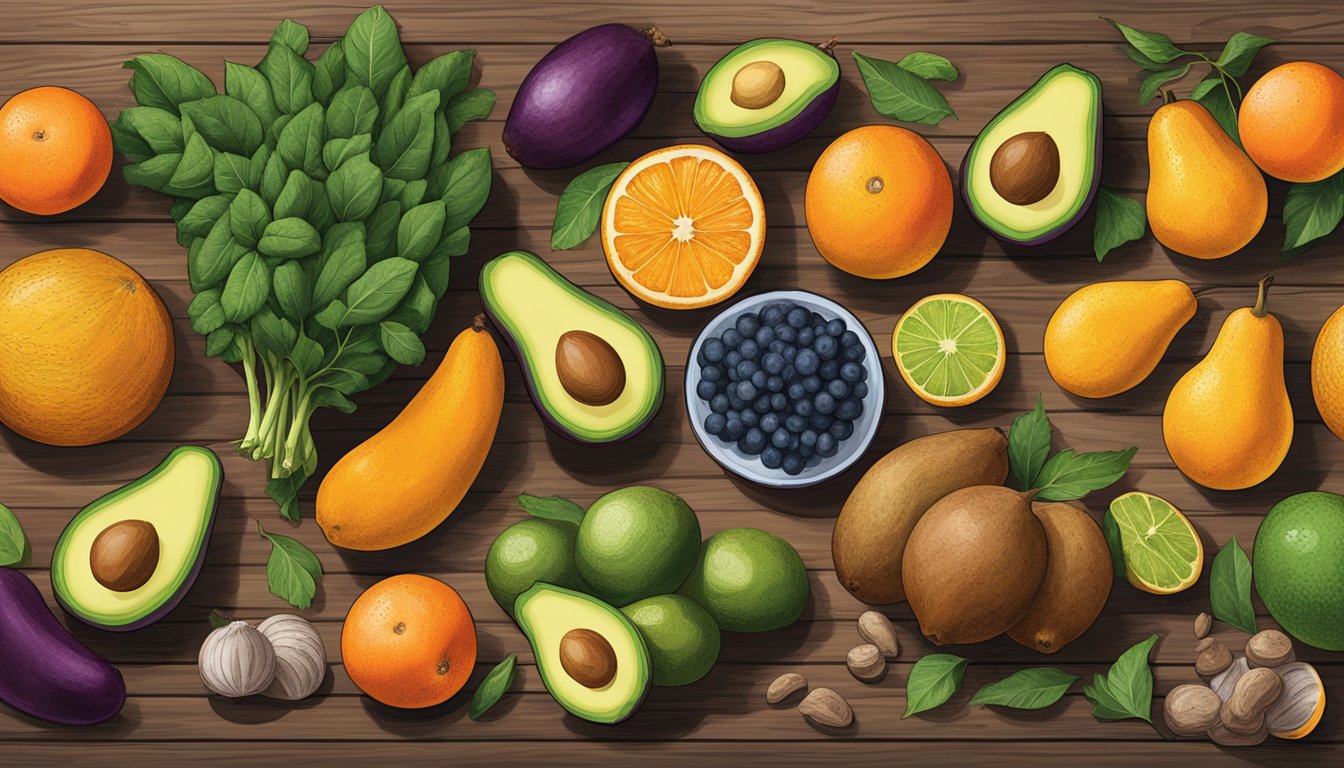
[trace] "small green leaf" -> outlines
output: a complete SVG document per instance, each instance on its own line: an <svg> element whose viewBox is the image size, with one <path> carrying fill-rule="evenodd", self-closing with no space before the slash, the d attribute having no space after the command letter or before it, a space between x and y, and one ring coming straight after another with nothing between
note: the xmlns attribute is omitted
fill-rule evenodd
<svg viewBox="0 0 1344 768"><path fill-rule="evenodd" d="M1091 684L1084 686L1085 697L1093 704L1093 715L1099 719L1108 720L1140 718L1151 723L1151 711L1153 679L1149 663L1149 653L1158 639L1157 635L1152 635L1147 639L1136 644L1124 652L1105 675L1095 675Z"/></svg>
<svg viewBox="0 0 1344 768"><path fill-rule="evenodd" d="M380 94L379 99L381 128L385 129L391 120L402 110L412 79L410 66L403 66L394 76L386 90Z"/></svg>
<svg viewBox="0 0 1344 768"><path fill-rule="evenodd" d="M183 155L168 183L168 188L188 189L212 182L214 169L214 154L203 137L194 133L187 139Z"/></svg>
<svg viewBox="0 0 1344 768"><path fill-rule="evenodd" d="M1140 86L1139 95L1139 104L1144 105L1150 103L1164 85L1185 76L1188 72L1193 63L1187 63L1183 65L1174 66L1151 72L1145 76Z"/></svg>
<svg viewBox="0 0 1344 768"><path fill-rule="evenodd" d="M168 194L170 188L169 184L182 158L181 153L169 153L157 155L141 162L126 166L123 170L123 175L128 184L143 186Z"/></svg>
<svg viewBox="0 0 1344 768"><path fill-rule="evenodd" d="M219 609L212 609L208 615L208 619L210 626L214 629L225 627L232 623L235 619L222 613Z"/></svg>
<svg viewBox="0 0 1344 768"><path fill-rule="evenodd" d="M901 719L936 707L944 703L959 690L962 684L968 659L951 654L937 653L927 655L919 659L911 670L907 681L906 692L907 707Z"/></svg>
<svg viewBox="0 0 1344 768"><path fill-rule="evenodd" d="M350 138L337 137L330 140L324 145L322 153L323 161L328 171L333 171L338 168L347 160L358 155L368 153L372 145L371 134L359 134Z"/></svg>
<svg viewBox="0 0 1344 768"><path fill-rule="evenodd" d="M925 79L904 69L892 62L868 57L856 51L853 55L862 76L874 109L881 115L895 120L935 125L949 117L956 119L957 115L949 106L944 96Z"/></svg>
<svg viewBox="0 0 1344 768"><path fill-rule="evenodd" d="M1138 448L1132 447L1123 451L1105 451L1076 454L1073 449L1066 449L1054 455L1041 470L1036 482L1038 488L1037 499L1043 501L1061 501L1076 500L1092 492L1108 487L1125 474Z"/></svg>
<svg viewBox="0 0 1344 768"><path fill-rule="evenodd" d="M256 251L249 251L231 269L221 296L221 302L226 318L231 322L242 322L247 320L264 305L270 293L271 283L270 270Z"/></svg>
<svg viewBox="0 0 1344 768"><path fill-rule="evenodd" d="M1286 258L1304 252L1319 240L1335 231L1344 217L1344 170L1317 182L1290 184L1282 212L1286 232L1282 251Z"/></svg>
<svg viewBox="0 0 1344 768"><path fill-rule="evenodd" d="M398 306L388 315L386 319L405 325L417 334L422 334L427 331L437 304L437 298L430 288L421 268L421 274L417 274L411 288Z"/></svg>
<svg viewBox="0 0 1344 768"><path fill-rule="evenodd" d="M1210 578L1210 592L1211 610L1213 617L1252 635L1257 632L1254 608L1251 599L1252 566L1235 535L1224 545L1212 562Z"/></svg>
<svg viewBox="0 0 1344 768"><path fill-rule="evenodd" d="M491 113L496 103L496 95L492 90L478 88L470 91L453 96L444 108L444 114L451 133L456 134L467 122L487 119Z"/></svg>
<svg viewBox="0 0 1344 768"><path fill-rule="evenodd" d="M138 56L124 63L123 67L132 71L130 87L138 104L167 111L177 116L181 105L216 95L216 88L209 78L197 69L175 57L165 54L151 53Z"/></svg>
<svg viewBox="0 0 1344 768"><path fill-rule="evenodd" d="M295 115L315 102L313 91L314 66L293 50L285 45L272 44L264 58L257 68L266 78L270 85L275 105L282 114Z"/></svg>
<svg viewBox="0 0 1344 768"><path fill-rule="evenodd" d="M325 105L330 103L334 95L344 84L347 72L343 46L342 41L338 40L330 45L319 58L315 66L313 82L313 93L318 102Z"/></svg>
<svg viewBox="0 0 1344 768"><path fill-rule="evenodd" d="M293 324L276 315L268 305L259 311L250 319L249 327L252 339L260 351L278 360L289 355L297 339L297 330Z"/></svg>
<svg viewBox="0 0 1344 768"><path fill-rule="evenodd" d="M121 111L117 124L124 126L122 131L139 139L150 151L151 155L158 155L182 152L185 147L185 138L182 121L175 112L152 107L142 106Z"/></svg>
<svg viewBox="0 0 1344 768"><path fill-rule="evenodd" d="M1177 48L1170 38L1164 34L1139 30L1109 18L1101 17L1109 24L1119 31L1132 46L1149 59L1156 62L1165 63L1184 55L1195 55Z"/></svg>
<svg viewBox="0 0 1344 768"><path fill-rule="evenodd" d="M320 369L323 356L323 350L320 344L300 332L297 337L294 344L289 353L289 358L301 375L310 376Z"/></svg>
<svg viewBox="0 0 1344 768"><path fill-rule="evenodd" d="M955 66L947 59L939 55L927 52L914 52L907 55L897 62L898 67L927 80L934 80L955 81L959 73Z"/></svg>
<svg viewBox="0 0 1344 768"><path fill-rule="evenodd" d="M1191 100L1199 101L1209 92L1215 88L1222 88L1222 78L1215 70L1204 77L1191 92L1189 96Z"/></svg>
<svg viewBox="0 0 1344 768"><path fill-rule="evenodd" d="M323 108L320 104L312 103L296 114L279 135L276 150L288 168L301 169L310 177L321 178L326 172L326 167L323 163L323 146L325 142L325 116Z"/></svg>
<svg viewBox="0 0 1344 768"><path fill-rule="evenodd" d="M311 288L301 264L297 261L289 260L277 267L273 275L273 291L281 310L288 319L301 324L306 318L311 308Z"/></svg>
<svg viewBox="0 0 1344 768"><path fill-rule="evenodd" d="M0 566L13 566L22 564L28 556L29 550L29 543L21 523L9 508L0 503Z"/></svg>
<svg viewBox="0 0 1344 768"><path fill-rule="evenodd" d="M1237 32L1228 40L1216 62L1215 66L1223 70L1233 77L1240 77L1245 75L1258 52L1265 47L1273 43L1273 39L1244 32Z"/></svg>
<svg viewBox="0 0 1344 768"><path fill-rule="evenodd" d="M438 106L439 93L434 91L410 98L385 126L371 152L370 159L380 167L386 176L405 181L410 181L424 177L428 169L434 138L434 113Z"/></svg>
<svg viewBox="0 0 1344 768"><path fill-rule="evenodd" d="M231 202L231 196L227 194L216 194L196 201L177 224L178 241L180 245L189 247L194 239L207 236L217 221L228 212Z"/></svg>
<svg viewBox="0 0 1344 768"><path fill-rule="evenodd" d="M327 111L326 124L327 134L333 137L349 138L359 134L371 133L378 121L379 109L377 99L370 89L357 83L345 85L335 94Z"/></svg>
<svg viewBox="0 0 1344 768"><path fill-rule="evenodd" d="M364 274L350 284L346 292L346 302L347 312L342 324L351 325L362 325L380 320L400 302L411 286L417 267L414 262L396 257L372 264Z"/></svg>
<svg viewBox="0 0 1344 768"><path fill-rule="evenodd" d="M1093 234L1095 256L1100 263L1110 251L1126 243L1141 239L1146 232L1146 214L1143 204L1109 187L1101 186L1098 190L1096 203L1097 211Z"/></svg>
<svg viewBox="0 0 1344 768"><path fill-rule="evenodd" d="M469 704L468 711L469 720L476 721L497 703L512 685L515 676L517 659L516 655L510 655L494 667L486 676L478 687Z"/></svg>
<svg viewBox="0 0 1344 768"><path fill-rule="evenodd" d="M402 212L401 204L396 200L388 200L378 206L365 221L365 252L370 263L376 262L395 254L395 238Z"/></svg>
<svg viewBox="0 0 1344 768"><path fill-rule="evenodd" d="M258 522L259 534L268 539L273 546L266 567L268 587L272 594L298 608L305 609L311 607L317 584L322 575L322 567L316 556L300 542L290 537L270 533Z"/></svg>
<svg viewBox="0 0 1344 768"><path fill-rule="evenodd" d="M259 187L260 180L255 174L255 170L251 163L249 158L229 152L219 152L214 155L213 183L220 193L235 194L243 189L255 189Z"/></svg>
<svg viewBox="0 0 1344 768"><path fill-rule="evenodd" d="M423 65L415 74L408 92L407 99L430 91L439 92L442 102L457 95L465 89L469 81L476 51L472 49L465 49L442 55Z"/></svg>
<svg viewBox="0 0 1344 768"><path fill-rule="evenodd" d="M313 289L312 304L316 307L324 307L342 294L354 279L364 273L366 268L366 258L363 235L363 225L357 222L336 224L328 232Z"/></svg>
<svg viewBox="0 0 1344 768"><path fill-rule="evenodd" d="M1201 96L1196 101L1206 108L1229 136L1240 146L1241 142L1237 122L1237 109L1234 105L1227 85L1220 83L1219 87L1211 88Z"/></svg>
<svg viewBox="0 0 1344 768"><path fill-rule="evenodd" d="M441 186L436 186L431 180L431 194L442 199L446 205L446 219L443 231L451 232L468 224L482 208L490 193L492 177L490 149L486 146L462 152L451 159L442 169Z"/></svg>
<svg viewBox="0 0 1344 768"><path fill-rule="evenodd" d="M310 38L308 27L287 18L280 22L272 34L270 42L277 45L282 45L288 48L298 55L303 56L308 49Z"/></svg>
<svg viewBox="0 0 1344 768"><path fill-rule="evenodd" d="M1008 454L1011 471L1021 491L1035 488L1038 475L1045 464L1051 447L1051 425L1044 409L1042 396L1039 395L1034 409L1017 417L1010 428L1008 436Z"/></svg>
<svg viewBox="0 0 1344 768"><path fill-rule="evenodd" d="M232 236L230 216L221 216L215 223L206 237L195 240L188 254L188 270L190 287L195 291L202 291L215 286L227 278L234 266L246 251Z"/></svg>
<svg viewBox="0 0 1344 768"><path fill-rule="evenodd" d="M423 261L436 247L443 233L446 211L445 203L441 200L434 200L409 209L404 213L398 226L397 239L397 256L416 262Z"/></svg>
<svg viewBox="0 0 1344 768"><path fill-rule="evenodd" d="M1167 68L1167 64L1163 62L1154 61L1132 46L1128 44L1121 44L1120 49L1131 61L1142 69L1149 71L1155 71Z"/></svg>
<svg viewBox="0 0 1344 768"><path fill-rule="evenodd" d="M190 118L197 131L202 134L214 149L250 157L263 142L263 128L257 115L243 101L228 95L216 95L181 105L183 115Z"/></svg>
<svg viewBox="0 0 1344 768"><path fill-rule="evenodd" d="M319 193L320 185L307 177L303 171L297 169L289 172L274 204L274 215L276 219L299 218L306 217L313 206L314 199Z"/></svg>
<svg viewBox="0 0 1344 768"><path fill-rule="evenodd" d="M537 518L572 523L578 526L582 521L586 513L582 506L568 499L558 496L539 497L527 494L520 494L517 499L521 507L531 516Z"/></svg>
<svg viewBox="0 0 1344 768"><path fill-rule="evenodd" d="M384 93L395 75L407 62L394 21L382 6L375 6L360 14L351 24L344 38L346 61L350 75L357 81L368 87L376 94Z"/></svg>
<svg viewBox="0 0 1344 768"><path fill-rule="evenodd" d="M209 334L223 326L227 322L219 302L222 292L220 288L213 288L197 294L189 305L187 312L193 329L196 333L204 336Z"/></svg>
<svg viewBox="0 0 1344 768"><path fill-rule="evenodd" d="M352 221L366 219L377 205L382 186L382 171L370 161L367 155L359 155L349 159L327 178L327 195L334 214L339 221Z"/></svg>
<svg viewBox="0 0 1344 768"><path fill-rule="evenodd" d="M246 188L239 191L229 207L230 228L233 238L243 246L250 249L256 247L264 232L271 223L270 208L258 194Z"/></svg>
<svg viewBox="0 0 1344 768"><path fill-rule="evenodd" d="M1127 578L1127 567L1123 547L1123 540L1118 523L1108 508L1103 516L1102 531L1109 550L1113 567L1113 573L1116 580L1123 580Z"/></svg>
<svg viewBox="0 0 1344 768"><path fill-rule="evenodd" d="M321 326L330 330L334 331L351 324L346 322L348 311L346 306L340 299L332 301L314 315L314 320Z"/></svg>
<svg viewBox="0 0 1344 768"><path fill-rule="evenodd" d="M551 234L551 250L567 250L578 246L588 239L596 230L608 192L618 176L628 167L629 162L617 162L594 167L574 178L562 193L558 201Z"/></svg>
<svg viewBox="0 0 1344 768"><path fill-rule="evenodd" d="M1020 670L998 681L986 685L979 689L970 702L971 705L993 705L1017 709L1034 710L1046 708L1057 702L1078 678L1053 667L1041 667Z"/></svg>
<svg viewBox="0 0 1344 768"><path fill-rule="evenodd" d="M271 125L279 115L272 94L270 84L262 74L254 68L226 60L225 90L227 94L236 98L248 105L264 125Z"/></svg>
<svg viewBox="0 0 1344 768"><path fill-rule="evenodd" d="M205 349L207 355L211 357L219 357L225 354L228 349L233 345L235 335L233 329L227 325L214 331L207 335Z"/></svg>
<svg viewBox="0 0 1344 768"><path fill-rule="evenodd" d="M309 472L302 470L295 470L289 477L273 478L269 481L265 489L266 494L276 502L284 519L297 522L300 518L298 496L298 491L309 476ZM301 598L306 594L310 605L316 582L321 579L320 563L316 573L308 572L312 578L313 586L307 588L307 580L298 574L294 574L287 568L283 572L291 575L290 584L300 590L294 596ZM288 601L299 607L309 607L293 601ZM268 584L270 580L270 563L268 559ZM275 547L273 546L272 557L275 558ZM272 594L276 594L276 589L271 587Z"/></svg>
<svg viewBox="0 0 1344 768"><path fill-rule="evenodd" d="M418 335L409 328L401 323L385 320L379 324L382 347L389 357L403 365L415 366L423 362L426 354L425 348Z"/></svg>
<svg viewBox="0 0 1344 768"><path fill-rule="evenodd" d="M315 228L304 219L290 217L273 221L265 227L264 232L258 243L257 248L262 254L276 258L297 259L316 253L321 249L321 238Z"/></svg>

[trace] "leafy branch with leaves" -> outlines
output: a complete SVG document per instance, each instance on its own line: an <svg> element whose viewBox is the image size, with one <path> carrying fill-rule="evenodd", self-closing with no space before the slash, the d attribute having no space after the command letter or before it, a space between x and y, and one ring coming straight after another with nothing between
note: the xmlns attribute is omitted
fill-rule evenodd
<svg viewBox="0 0 1344 768"><path fill-rule="evenodd" d="M1124 450L1077 453L1071 448L1052 454L1052 427L1043 406L1043 399L1039 396L1034 409L1016 418L1009 431L1008 440L1009 467L1016 484L1020 490L1036 490L1036 499L1042 501L1066 501L1079 499L1092 492L1108 487L1124 475L1137 451L1136 446Z"/></svg>

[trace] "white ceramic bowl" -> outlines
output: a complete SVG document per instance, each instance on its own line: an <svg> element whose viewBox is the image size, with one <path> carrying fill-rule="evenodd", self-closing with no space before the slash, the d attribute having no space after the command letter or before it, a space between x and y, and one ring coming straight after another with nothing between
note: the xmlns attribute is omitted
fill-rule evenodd
<svg viewBox="0 0 1344 768"><path fill-rule="evenodd" d="M881 419L885 392L883 372L876 346L863 324L850 312L832 300L814 293L798 290L781 290L756 295L741 300L720 312L703 328L690 349L685 372L685 401L693 432L704 450L723 467L734 474L763 486L778 488L806 487L823 482L841 473L857 461L869 447L876 434ZM705 431L704 420L711 412L708 402L701 399L696 392L700 366L696 361L705 340L720 335L735 323L738 316L749 311L758 311L766 304L787 300L829 319L839 318L858 335L866 353L863 363L868 372L868 391L863 403L863 412L854 423L854 430L850 437L840 442L836 454L828 458L812 457L800 474L792 476L780 469L765 468L759 457L743 453L735 443L726 443Z"/></svg>

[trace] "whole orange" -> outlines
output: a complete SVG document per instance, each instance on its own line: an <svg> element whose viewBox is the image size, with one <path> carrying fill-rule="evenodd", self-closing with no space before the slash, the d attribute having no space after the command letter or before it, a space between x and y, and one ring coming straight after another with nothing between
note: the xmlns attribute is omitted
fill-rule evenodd
<svg viewBox="0 0 1344 768"><path fill-rule="evenodd" d="M842 270L865 278L893 278L913 273L934 257L946 239L952 219L953 193L951 178L941 157L923 137L903 127L879 125L856 128L840 136L819 156L809 176L805 201L806 223L815 246L825 259Z"/></svg>
<svg viewBox="0 0 1344 768"><path fill-rule="evenodd" d="M159 297L143 278L123 262L95 250L74 248L51 250L24 257L0 271L0 421L26 437L47 444L65 446L88 445L118 438L145 420L159 404L169 384L176 359L171 318Z"/></svg>
<svg viewBox="0 0 1344 768"><path fill-rule="evenodd" d="M362 691L382 703L401 708L422 708L437 705L451 698L464 686L476 663L477 645L475 626L468 607L455 590L439 580L416 574L402 574L379 581L359 596L346 615L341 637L341 654L347 673Z"/></svg>
<svg viewBox="0 0 1344 768"><path fill-rule="evenodd" d="M110 128L98 108L84 96L66 88L47 86L26 90L10 98L0 109L0 200L28 213L47 215L62 213L83 204L99 191L107 179L112 165L113 148Z"/></svg>
<svg viewBox="0 0 1344 768"><path fill-rule="evenodd" d="M1328 428L1338 437L1344 440L1344 307L1340 307L1328 318L1319 332L1314 345L1310 368L1313 397L1322 419Z"/></svg>
<svg viewBox="0 0 1344 768"><path fill-rule="evenodd" d="M1313 182L1329 177L1344 168L1344 78L1330 68L1314 62L1298 61L1279 65L1264 75L1247 91L1239 112L1238 127L1245 151L1260 168L1271 176L1290 182Z"/></svg>

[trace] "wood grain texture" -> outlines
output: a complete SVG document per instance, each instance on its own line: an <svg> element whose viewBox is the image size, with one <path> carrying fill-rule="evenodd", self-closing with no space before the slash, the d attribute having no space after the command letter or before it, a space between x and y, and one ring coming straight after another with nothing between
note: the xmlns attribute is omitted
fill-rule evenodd
<svg viewBox="0 0 1344 768"><path fill-rule="evenodd" d="M1309 389L1309 362L1316 331L1344 300L1343 231L1291 263L1280 262L1282 185L1271 181L1270 221L1247 249L1213 263L1170 254L1150 237L1117 250L1099 265L1092 256L1091 218L1049 244L1031 250L1006 247L977 227L959 203L947 244L930 266L900 281L873 282L842 274L819 258L806 231L802 193L811 164L836 135L880 119L868 99L849 52L895 60L913 50L938 51L959 65L960 79L940 86L961 118L919 127L954 173L979 128L1049 67L1065 60L1096 72L1104 86L1104 182L1142 199L1148 175L1144 136L1153 108L1137 100L1139 77L1100 15L1112 16L1211 52L1234 31L1252 31L1281 41L1261 53L1245 83L1281 62L1308 58L1344 71L1344 9L1325 0L1199 2L978 0L898 3L711 0L601 2L407 0L388 2L414 66L455 48L478 48L476 79L500 98L491 119L465 127L456 144L491 147L495 165L492 193L427 338L428 360L358 398L359 412L315 418L321 475L340 456L390 421L429 376L452 338L481 309L475 283L484 262L515 247L538 252L570 280L626 311L652 332L668 365L664 407L643 434L621 446L579 448L546 429L526 396L520 372L506 349L506 405L495 444L472 490L448 521L423 539L391 553L342 552L328 546L311 517L317 479L304 490L302 524L282 523L265 494L266 468L232 452L249 410L240 369L207 358L185 315L192 296L164 197L113 179L90 203L60 217L35 218L0 204L0 268L47 247L90 246L123 259L150 280L173 316L178 360L168 395L151 419L120 441L82 449L35 445L0 426L0 500L20 515L33 545L23 567L76 638L121 667L131 696L121 716L97 728L60 729L0 708L0 763L18 765L475 765L863 765L1336 764L1344 753L1344 654L1299 647L1297 656L1318 665L1334 702L1309 738L1235 751L1173 738L1160 723L1096 721L1077 684L1057 705L1033 714L968 706L975 689L1025 666L1052 665L1088 678L1149 633L1162 637L1153 654L1157 711L1170 688L1194 680L1192 618L1210 605L1207 577L1179 595L1156 597L1117 582L1102 617L1084 636L1057 654L1042 657L1002 637L975 646L940 649L924 640L907 605L883 606L896 625L903 652L883 682L861 685L843 667L863 606L840 586L831 567L830 531L844 499L867 466L908 439L952 428L1006 426L1041 395L1054 423L1056 448L1139 448L1132 469L1114 486L1084 499L1095 517L1121 492L1139 489L1164 496L1190 516L1210 556L1233 537L1249 548L1264 511L1286 495L1310 489L1344 490L1344 444L1322 425ZM769 491L728 476L698 447L687 421L681 387L690 343L711 312L674 313L643 306L615 285L596 240L566 253L548 251L555 199L576 170L523 170L504 150L499 134L520 82L535 61L564 37L602 21L658 25L676 44L660 51L661 87L648 116L632 135L586 165L627 159L674 142L706 142L689 117L697 84L730 45L762 34L812 40L838 35L842 78L838 107L814 134L781 152L741 158L766 197L766 253L743 293L801 286L838 299L859 316L881 351L887 398L879 436L857 467L821 487L792 492ZM562 494L585 505L616 486L657 484L684 497L698 512L705 535L741 525L770 529L794 543L808 568L812 594L800 622L782 632L725 636L720 661L706 679L682 689L656 689L632 721L604 728L568 716L546 695L527 641L488 594L480 569L497 532L525 516L514 499L519 493ZM41 4L0 1L0 100L33 85L64 84L93 98L110 120L132 103L122 62L144 51L171 52L221 82L225 59L255 63L278 19L287 15L311 27L314 55L343 31L364 3L59 0ZM180 607L158 624L129 635L102 633L60 612L51 596L48 562L59 534L79 508L143 473L183 441L210 446L226 466L223 498L201 576ZM1171 385L1208 351L1226 314L1253 301L1255 282L1269 271L1277 276L1270 305L1285 326L1288 386L1297 429L1290 457L1272 479L1252 490L1230 494L1199 489L1174 468L1163 446L1159 417ZM455 585L477 617L480 653L466 692L441 706L417 712L394 711L361 695L339 661L342 618L357 594L386 575L422 572ZM258 519L314 549L326 573L309 616L333 663L317 696L299 705L211 698L200 682L194 661L212 609L253 621L290 608L269 593L264 573L270 545L255 532ZM1072 397L1052 383L1041 356L1044 327L1053 309L1074 290L1097 280L1183 278L1196 292L1200 307L1151 377L1131 392L1099 402ZM1010 352L1004 380L989 398L948 412L925 404L902 384L890 356L890 331L905 308L932 292L966 292L987 304L1003 326ZM790 707L765 705L764 688L786 670L842 692L856 708L857 726L839 735L812 729ZM914 660L935 650L972 659L962 690L940 709L903 721L905 683ZM469 693L497 660L518 654L520 678L497 712L474 724L465 715ZM1215 635L1238 650L1246 635L1215 622ZM1259 626L1276 626L1257 600ZM1187 91L1203 71L1198 69L1175 88Z"/></svg>

